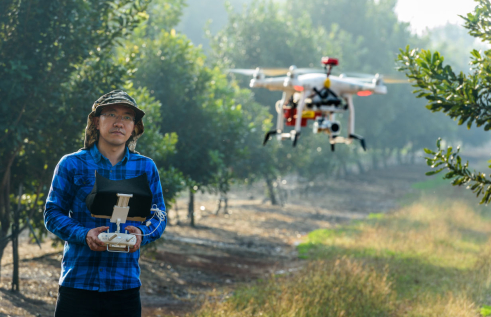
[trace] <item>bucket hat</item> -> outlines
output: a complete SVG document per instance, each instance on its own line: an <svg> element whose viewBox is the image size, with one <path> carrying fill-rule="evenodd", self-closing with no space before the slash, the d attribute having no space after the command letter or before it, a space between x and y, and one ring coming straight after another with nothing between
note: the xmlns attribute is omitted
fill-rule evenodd
<svg viewBox="0 0 491 317"><path fill-rule="evenodd" d="M132 108L135 112L135 127L133 132L127 143L128 149L133 152L135 152L136 145L138 138L144 133L144 127L142 119L145 114L137 105L135 100L122 90L114 90L102 96L96 100L92 106L92 111L88 116L85 132L84 148L87 149L91 147L95 143L96 143L99 137L99 130L97 130L94 118L99 117L104 107L110 105L124 105Z"/></svg>

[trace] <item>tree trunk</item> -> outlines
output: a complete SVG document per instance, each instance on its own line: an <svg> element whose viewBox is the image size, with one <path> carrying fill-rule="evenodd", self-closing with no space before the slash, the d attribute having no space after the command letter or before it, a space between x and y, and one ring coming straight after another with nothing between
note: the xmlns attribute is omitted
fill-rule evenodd
<svg viewBox="0 0 491 317"><path fill-rule="evenodd" d="M372 168L375 170L379 169L378 168L378 158L376 154L374 152L372 155Z"/></svg>
<svg viewBox="0 0 491 317"><path fill-rule="evenodd" d="M390 149L384 149L383 152L383 160L382 158L384 168L387 168L389 164L388 165L388 160L389 162L391 152Z"/></svg>
<svg viewBox="0 0 491 317"><path fill-rule="evenodd" d="M272 205L278 205L278 203L275 196L274 189L272 182L272 181L269 177L266 177L266 183L268 191L268 194Z"/></svg>
<svg viewBox="0 0 491 317"><path fill-rule="evenodd" d="M10 217L10 166L8 166L4 174L3 180L0 186L0 241L8 235L11 220ZM7 241L0 245L0 264L4 250L8 243L8 239ZM0 273L1 271L1 265L0 267Z"/></svg>
<svg viewBox="0 0 491 317"><path fill-rule="evenodd" d="M12 237L13 264L12 286L11 290L14 292L20 292L19 271L19 255L18 251L19 241L19 222L21 207L22 185L19 185L19 189L18 204L17 209L13 214Z"/></svg>
<svg viewBox="0 0 491 317"><path fill-rule="evenodd" d="M177 202L177 198L176 197L174 205L176 213L176 224L179 225L180 223L179 210Z"/></svg>
<svg viewBox="0 0 491 317"><path fill-rule="evenodd" d="M225 215L229 214L228 211L228 198L226 194L225 193L224 200L224 214L227 214Z"/></svg>
<svg viewBox="0 0 491 317"><path fill-rule="evenodd" d="M402 156L402 149L396 149L396 153L398 165L403 165Z"/></svg>
<svg viewBox="0 0 491 317"><path fill-rule="evenodd" d="M195 223L194 206L194 193L192 187L190 187L189 190L189 197L188 212L188 216L190 219L190 225L193 227L195 227Z"/></svg>
<svg viewBox="0 0 491 317"><path fill-rule="evenodd" d="M346 161L342 160L341 165L342 163L342 169L345 177L346 177L350 174L347 166Z"/></svg>
<svg viewBox="0 0 491 317"><path fill-rule="evenodd" d="M216 215L218 215L220 210L221 210L222 199L221 195L220 195L217 202L217 208L215 214Z"/></svg>
<svg viewBox="0 0 491 317"><path fill-rule="evenodd" d="M361 159L357 159L356 161L357 167L358 165L359 173L361 174L365 173L365 169L361 161Z"/></svg>
<svg viewBox="0 0 491 317"><path fill-rule="evenodd" d="M3 256L4 251L8 244L8 241L3 242L5 243L0 242L0 260ZM0 282L1 280L1 267L2 269L1 260L0 262Z"/></svg>
<svg viewBox="0 0 491 317"><path fill-rule="evenodd" d="M4 168L2 177L0 183L0 241L2 241L7 235L11 225L10 210L10 189L11 167L17 155L23 147L19 146L18 148L11 152L11 156L4 163L4 165L0 165L0 168ZM0 264L3 254L4 250L8 243L8 240L3 243L0 242ZM0 265L0 273L1 271L1 263ZM1 279L1 272L0 277Z"/></svg>

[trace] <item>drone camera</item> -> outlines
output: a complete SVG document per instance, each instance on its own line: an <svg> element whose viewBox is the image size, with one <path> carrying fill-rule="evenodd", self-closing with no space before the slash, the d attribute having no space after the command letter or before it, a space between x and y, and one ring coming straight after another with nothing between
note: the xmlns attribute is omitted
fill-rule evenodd
<svg viewBox="0 0 491 317"><path fill-rule="evenodd" d="M331 122L331 126L330 129L332 134L338 135L340 131L340 126L339 122L333 121L335 122Z"/></svg>
<svg viewBox="0 0 491 317"><path fill-rule="evenodd" d="M315 134L321 132L325 132L334 136L336 136L340 134L341 127L339 122L337 121L331 121L323 118L319 118L314 122L313 127L313 133Z"/></svg>

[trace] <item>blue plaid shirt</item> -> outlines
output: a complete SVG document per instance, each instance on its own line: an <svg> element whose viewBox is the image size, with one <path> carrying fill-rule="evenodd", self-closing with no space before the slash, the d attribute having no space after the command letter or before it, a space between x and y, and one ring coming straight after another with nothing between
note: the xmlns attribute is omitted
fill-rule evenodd
<svg viewBox="0 0 491 317"><path fill-rule="evenodd" d="M116 224L107 219L93 218L86 206L85 199L92 189L95 181L95 171L107 178L113 180L119 180L133 178L146 172L153 197L152 204L156 204L160 210L165 210L165 206L158 172L154 162L145 156L130 152L127 148L123 159L114 166L99 151L95 144L89 149L80 151L64 156L56 166L52 183L46 203L44 214L44 221L47 229L65 241L61 273L59 284L68 287L89 290L97 290L101 292L124 290L141 286L139 261L140 251L132 253L98 252L90 250L86 242L86 235L90 229L103 226L109 226L112 233L116 230ZM121 225L122 232L127 225L132 225L141 229L144 234L148 234L158 226L160 220L156 217L151 220L152 224L148 227L139 222L129 221ZM143 236L141 245L147 244L159 238L164 230L167 222L163 221L159 227L150 236Z"/></svg>

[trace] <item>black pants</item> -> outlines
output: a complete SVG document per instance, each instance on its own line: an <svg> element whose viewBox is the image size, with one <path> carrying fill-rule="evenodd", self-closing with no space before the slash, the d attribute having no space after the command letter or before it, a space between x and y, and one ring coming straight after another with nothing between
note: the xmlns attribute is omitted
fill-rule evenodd
<svg viewBox="0 0 491 317"><path fill-rule="evenodd" d="M140 287L126 290L109 292L103 292L84 290L60 286L58 296L54 317L95 317L99 316L104 317L116 316L121 317L141 317Z"/></svg>

